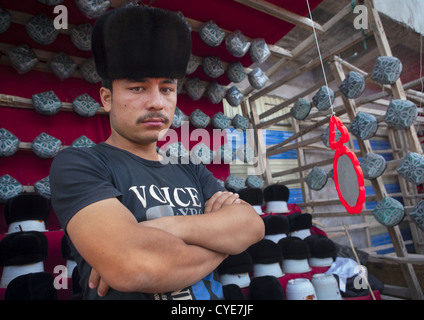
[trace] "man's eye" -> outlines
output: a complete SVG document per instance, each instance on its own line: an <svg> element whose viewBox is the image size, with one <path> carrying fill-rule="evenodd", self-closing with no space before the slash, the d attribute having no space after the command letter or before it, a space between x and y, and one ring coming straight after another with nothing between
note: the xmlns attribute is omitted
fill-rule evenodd
<svg viewBox="0 0 424 320"><path fill-rule="evenodd" d="M135 92L141 92L143 88L141 87L134 87L129 89L132 91Z"/></svg>

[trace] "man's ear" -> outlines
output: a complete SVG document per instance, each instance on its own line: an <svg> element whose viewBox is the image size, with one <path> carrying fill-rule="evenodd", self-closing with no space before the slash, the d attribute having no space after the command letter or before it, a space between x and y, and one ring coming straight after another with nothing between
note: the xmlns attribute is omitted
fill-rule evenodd
<svg viewBox="0 0 424 320"><path fill-rule="evenodd" d="M110 112L112 103L112 94L111 90L104 87L101 87L100 90L100 96L102 103L103 106L106 112Z"/></svg>

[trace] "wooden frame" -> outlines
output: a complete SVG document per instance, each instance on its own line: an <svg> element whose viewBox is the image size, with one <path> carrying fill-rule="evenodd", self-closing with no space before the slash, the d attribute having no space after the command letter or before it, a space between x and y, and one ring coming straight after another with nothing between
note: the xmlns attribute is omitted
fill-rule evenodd
<svg viewBox="0 0 424 320"><path fill-rule="evenodd" d="M267 150L257 154L263 156L262 164L267 169L263 176L267 186L272 183L274 178L298 171L302 177L294 181L280 181L286 185L301 181L304 198L304 203L299 205L303 207L315 217L313 209L318 204L340 203L339 199L328 199L324 201L311 201L309 194L308 186L304 183L305 171L313 167L331 163L332 159L305 164L304 148L318 141L318 137L303 139L306 134L328 123L330 117L318 113L309 115L306 120L317 119L313 124L301 126L302 121L297 121L288 114L262 122L260 120L290 106L301 96L305 96L319 88L323 83L318 83L314 86L261 114L257 112L255 101L261 97L282 86L291 80L311 70L321 63L318 57L307 65L303 65L289 75L276 81L262 90L252 93L248 99L251 111L252 126L256 129L257 134L262 129L291 117L294 134L289 138L275 145L266 148L258 135L256 138L258 150ZM423 300L424 296L413 268L413 263L423 263L424 255L417 255L411 260L398 226L387 228L394 247L396 256L395 260L400 266L410 293L409 298ZM389 95L396 99L407 99L406 91L418 83L419 79L404 86L400 79L390 86L383 86L383 92L370 97L362 98L355 100L346 98L337 91L336 95L342 96L343 105L334 107L336 116L346 115L351 122L357 114L357 109L359 105L375 101ZM393 173L394 169L408 150L422 154L422 149L414 126L404 131L386 128L395 159L387 165L391 168L385 174ZM366 73L358 68L345 62L337 55L347 48L352 46L362 40L363 34L359 34L344 41L323 56L324 63L330 63L332 72L328 77L328 81L335 81L338 86L345 78L345 69L354 69L364 75L367 81L372 81ZM373 0L366 0L370 29L378 47L378 54L382 56L393 56L378 13L373 4ZM282 172L272 173L267 165L267 157L293 149L297 149L299 167ZM401 195L408 213L416 202L414 198L419 197L415 186L400 178ZM379 201L388 194L382 179L384 178L380 177L371 181L376 196L368 196L367 200ZM322 35L350 12L350 4L324 25ZM312 35L292 50L292 60L297 57L305 50L314 44ZM359 156L363 156L367 153L373 152L369 140L362 141L358 139L359 151L354 152ZM266 74L271 75L285 66L291 60L288 58L283 58L268 70ZM420 251L422 246L415 225L411 222L410 227L414 237L414 243ZM362 223L348 228L365 228L367 233L370 223ZM257 4L262 1L244 0L234 0L249 5ZM410 92L407 97L422 98L420 94ZM363 219L373 213L364 209ZM345 235L340 227L333 230ZM335 213L334 216L342 216L343 213ZM246 92L252 92L251 88L247 88ZM383 121L381 115L378 121ZM377 254L373 259L379 259Z"/></svg>

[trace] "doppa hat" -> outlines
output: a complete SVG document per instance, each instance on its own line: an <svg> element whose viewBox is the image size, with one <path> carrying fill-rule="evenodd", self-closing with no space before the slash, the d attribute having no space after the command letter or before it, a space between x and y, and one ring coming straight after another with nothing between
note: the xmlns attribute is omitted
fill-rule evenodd
<svg viewBox="0 0 424 320"><path fill-rule="evenodd" d="M179 79L185 75L191 51L191 31L186 21L176 13L156 8L136 6L124 6L109 11L100 17L93 26L92 39L92 49L97 71L100 77L104 79L126 79L157 78L162 77Z"/></svg>

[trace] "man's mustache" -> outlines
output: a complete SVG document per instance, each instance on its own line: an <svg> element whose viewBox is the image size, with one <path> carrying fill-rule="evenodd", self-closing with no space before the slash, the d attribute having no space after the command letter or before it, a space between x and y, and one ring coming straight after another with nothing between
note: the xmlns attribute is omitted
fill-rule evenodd
<svg viewBox="0 0 424 320"><path fill-rule="evenodd" d="M138 118L136 122L137 124L145 122L147 120L155 118L160 118L163 120L164 124L168 124L170 121L168 117L164 114L160 112L154 113L155 112L150 112L145 115Z"/></svg>

